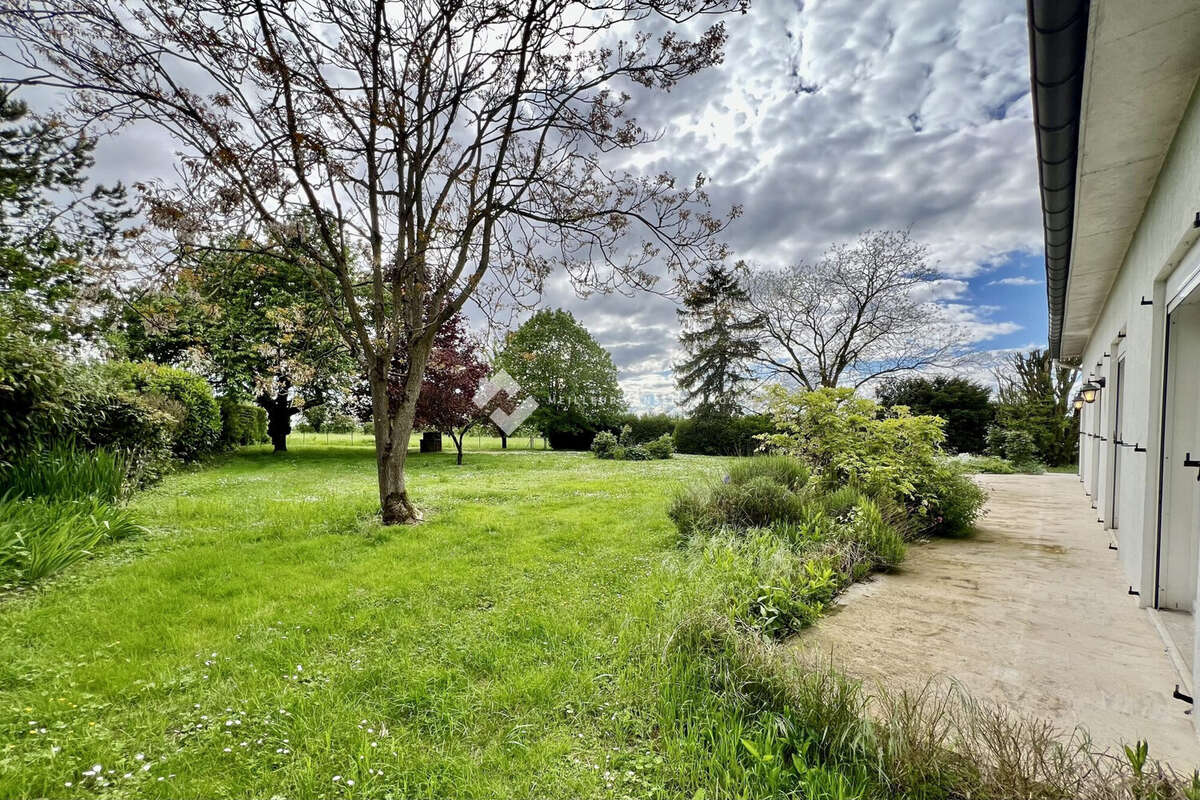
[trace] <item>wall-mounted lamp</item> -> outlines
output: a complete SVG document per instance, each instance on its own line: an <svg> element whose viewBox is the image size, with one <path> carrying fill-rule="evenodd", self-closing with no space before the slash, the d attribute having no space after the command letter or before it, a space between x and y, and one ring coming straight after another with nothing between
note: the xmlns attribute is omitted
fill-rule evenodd
<svg viewBox="0 0 1200 800"><path fill-rule="evenodd" d="M1080 391L1083 401L1089 404L1094 403L1097 395L1098 391L1104 388L1106 382L1104 378L1098 378L1094 381L1089 381L1082 386Z"/></svg>
<svg viewBox="0 0 1200 800"><path fill-rule="evenodd" d="M1084 401L1081 393L1077 393L1074 398L1073 405L1074 409L1078 411L1082 409L1084 404Z"/></svg>

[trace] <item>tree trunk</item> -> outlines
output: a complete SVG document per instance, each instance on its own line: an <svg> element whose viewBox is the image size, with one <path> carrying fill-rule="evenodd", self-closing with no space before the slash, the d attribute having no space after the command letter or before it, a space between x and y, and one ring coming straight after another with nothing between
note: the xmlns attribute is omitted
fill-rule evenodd
<svg viewBox="0 0 1200 800"><path fill-rule="evenodd" d="M462 465L463 461L463 440L465 437L465 431L461 434L456 434L452 429L449 434L456 447L456 465Z"/></svg>
<svg viewBox="0 0 1200 800"><path fill-rule="evenodd" d="M404 471L410 437L413 431L417 400L432 341L411 348L407 358L408 369L402 385L396 384L389 392L388 365L382 365L371 372L369 378L373 407L378 480L382 523L387 525L420 523L422 516L410 500L406 488Z"/></svg>
<svg viewBox="0 0 1200 800"><path fill-rule="evenodd" d="M385 419L384 424L376 423L376 447L382 523L386 525L415 523L421 521L421 515L409 499L405 483L404 469L407 453L407 439L411 432L411 425L393 427L393 438L387 432L388 425ZM385 429L381 434L380 427Z"/></svg>
<svg viewBox="0 0 1200 800"><path fill-rule="evenodd" d="M500 432L501 441L502 445L502 449L507 449L507 442L508 436L502 429Z"/></svg>
<svg viewBox="0 0 1200 800"><path fill-rule="evenodd" d="M267 411L268 419L267 433L273 445L274 453L287 452L287 437L291 431L291 417L298 411L291 407L285 390L273 397L267 396L260 397L258 403Z"/></svg>

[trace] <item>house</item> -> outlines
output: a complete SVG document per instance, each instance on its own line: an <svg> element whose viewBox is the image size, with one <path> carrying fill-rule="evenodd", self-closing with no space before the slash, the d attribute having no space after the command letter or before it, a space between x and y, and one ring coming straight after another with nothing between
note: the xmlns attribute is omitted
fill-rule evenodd
<svg viewBox="0 0 1200 800"><path fill-rule="evenodd" d="M1150 613L1167 641L1181 675L1184 695L1200 684L1195 617L1200 564L1200 102L1196 89L1200 68L1200 3L1196 0L1029 0L1032 82L1045 236L1050 351L1060 362L1080 367L1084 387L1075 404L1081 415L1079 476L1128 580L1128 590Z"/></svg>

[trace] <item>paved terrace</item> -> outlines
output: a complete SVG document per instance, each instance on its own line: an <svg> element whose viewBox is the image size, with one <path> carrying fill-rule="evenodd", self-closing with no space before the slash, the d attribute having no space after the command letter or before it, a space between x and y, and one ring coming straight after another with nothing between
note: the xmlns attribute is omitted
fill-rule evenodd
<svg viewBox="0 0 1200 800"><path fill-rule="evenodd" d="M1064 730L1083 724L1099 747L1113 747L1142 737L1150 741L1150 754L1185 773L1200 764L1200 744L1185 703L1170 697L1180 678L1149 615L1126 592L1128 585L1075 475L1048 474L1041 476L979 476L991 496L977 535L967 540L931 542L912 546L902 570L857 586L842 598L842 607L799 638L800 647L832 657L844 669L866 679L906 680L920 686L931 676L953 676L974 696L1002 702L1023 715L1045 718Z"/></svg>

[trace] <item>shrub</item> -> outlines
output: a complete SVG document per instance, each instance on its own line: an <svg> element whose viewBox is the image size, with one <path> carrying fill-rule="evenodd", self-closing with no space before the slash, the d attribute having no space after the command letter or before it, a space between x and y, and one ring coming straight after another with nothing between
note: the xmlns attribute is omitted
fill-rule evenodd
<svg viewBox="0 0 1200 800"><path fill-rule="evenodd" d="M937 466L931 478L931 490L934 496L928 515L932 521L930 532L937 535L959 537L968 535L982 511L986 498L984 490L967 476L961 467L951 462L943 462Z"/></svg>
<svg viewBox="0 0 1200 800"><path fill-rule="evenodd" d="M227 448L261 443L267 440L267 411L259 405L237 402L228 398L223 398L220 402L221 424L221 441Z"/></svg>
<svg viewBox="0 0 1200 800"><path fill-rule="evenodd" d="M757 437L771 430L771 419L764 415L750 415L741 417L697 416L678 421L675 430L675 449L681 453L708 455L732 455L741 456L753 454L759 447L760 443Z"/></svg>
<svg viewBox="0 0 1200 800"><path fill-rule="evenodd" d="M15 499L41 498L57 500L77 500L93 498L105 503L113 503L124 496L129 470L126 457L101 449L89 451L73 445L60 442L49 448L32 450L22 455L0 470L0 495Z"/></svg>
<svg viewBox="0 0 1200 800"><path fill-rule="evenodd" d="M610 432L606 431L601 431L595 435L590 446L591 451L599 458L604 459L613 459L615 456L615 452L618 447L618 440L616 436Z"/></svg>
<svg viewBox="0 0 1200 800"><path fill-rule="evenodd" d="M776 522L791 522L801 518L803 502L799 496L766 475L754 476L743 483L723 482L714 484L706 490L702 488L681 492L674 499L667 513L682 534L689 535L696 531L715 531L723 527L742 528L766 527Z"/></svg>
<svg viewBox="0 0 1200 800"><path fill-rule="evenodd" d="M623 425L618 432L618 443L623 447L629 447L637 443L633 440L632 430L629 425Z"/></svg>
<svg viewBox="0 0 1200 800"><path fill-rule="evenodd" d="M1034 439L1031 433L1023 429L993 425L988 428L987 437L987 445L989 455L1000 457L1012 462L1018 469L1036 463L1036 452Z"/></svg>
<svg viewBox="0 0 1200 800"><path fill-rule="evenodd" d="M673 451L673 444L668 434L644 445L628 443L628 426L625 427L624 438L619 438L611 432L601 431L593 438L590 449L600 459L641 461L670 458Z"/></svg>
<svg viewBox="0 0 1200 800"><path fill-rule="evenodd" d="M587 450L596 434L606 426L571 409L562 410L547 406L543 406L538 409L537 416L539 428L553 450Z"/></svg>
<svg viewBox="0 0 1200 800"><path fill-rule="evenodd" d="M104 372L121 386L143 394L144 399L154 395L182 406L183 412L179 428L172 442L172 449L176 456L185 461L192 461L215 451L220 446L221 422L220 412L209 385L204 379L184 370L147 363L116 362L104 365ZM160 400L150 397L146 402L159 404L161 410L167 411Z"/></svg>
<svg viewBox="0 0 1200 800"><path fill-rule="evenodd" d="M1001 474L1013 474L1017 472L1015 465L1000 456L972 456L970 457L960 457L957 461L966 473Z"/></svg>
<svg viewBox="0 0 1200 800"><path fill-rule="evenodd" d="M853 580L861 580L869 571L890 569L899 565L906 555L906 544L901 525L887 513L880 503L864 494L859 493L844 518L846 541L861 549L851 555L853 563L843 564L843 568L848 572Z"/></svg>
<svg viewBox="0 0 1200 800"><path fill-rule="evenodd" d="M792 491L797 491L804 487L810 476L809 470L805 464L797 459L782 455L759 455L735 463L730 467L729 478L731 483L742 484L756 477L764 476Z"/></svg>
<svg viewBox="0 0 1200 800"><path fill-rule="evenodd" d="M16 328L11 320L0 316L0 458L22 450L50 437L58 424L70 415L65 403L65 394L68 372L63 360L49 344L37 340Z"/></svg>
<svg viewBox="0 0 1200 800"><path fill-rule="evenodd" d="M136 487L154 483L175 464L172 444L183 423L181 405L150 402L151 398L122 387L99 368L90 368L73 374L70 404L72 415L57 429L56 440L75 442L87 448L102 448L123 454L127 460L130 483Z"/></svg>
<svg viewBox="0 0 1200 800"><path fill-rule="evenodd" d="M762 634L775 638L783 638L814 623L842 586L839 577L829 560L796 561L792 561L798 568L785 572L779 571L766 583L759 584L751 595L749 605L736 615L742 622Z"/></svg>
<svg viewBox="0 0 1200 800"><path fill-rule="evenodd" d="M943 420L936 417L910 415L905 408L885 409L845 388L792 392L774 386L769 390L768 401L776 432L760 437L770 448L802 458L818 474L821 485L831 489L848 484L860 487L874 498L895 497L930 531L962 535L962 522L976 517L984 499L982 492L956 469L941 450ZM960 497L948 496L952 492L960 492Z"/></svg>
<svg viewBox="0 0 1200 800"><path fill-rule="evenodd" d="M670 459L674 452L674 441L671 433L664 433L657 438L645 443L644 448L651 458L656 459Z"/></svg>
<svg viewBox="0 0 1200 800"><path fill-rule="evenodd" d="M641 445L633 445L628 447L624 448L624 459L632 461L644 461L651 460L652 457L645 447Z"/></svg>

